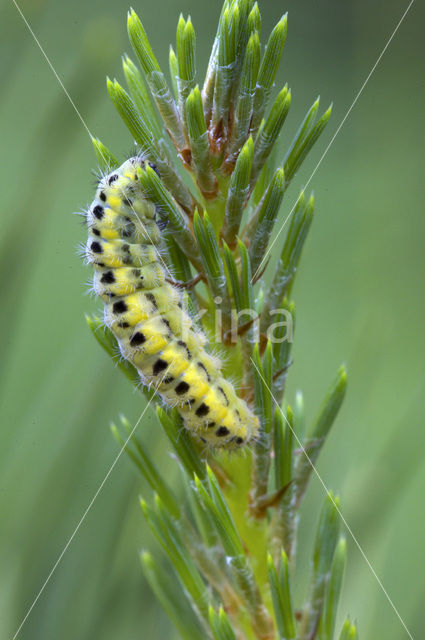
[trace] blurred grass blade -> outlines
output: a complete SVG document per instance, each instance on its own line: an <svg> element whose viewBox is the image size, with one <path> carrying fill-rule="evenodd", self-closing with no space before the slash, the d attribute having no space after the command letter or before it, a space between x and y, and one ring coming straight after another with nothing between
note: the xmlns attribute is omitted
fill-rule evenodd
<svg viewBox="0 0 425 640"><path fill-rule="evenodd" d="M347 555L346 542L344 538L340 538L336 547L332 563L329 581L327 586L323 610L319 626L319 632L318 636L319 640L333 640L338 606L341 593L343 579Z"/></svg>
<svg viewBox="0 0 425 640"><path fill-rule="evenodd" d="M145 31L139 18L135 12L131 10L128 15L128 33L130 41L139 60L146 77L147 82L169 133L175 145L178 150L184 148L185 144L182 123L178 110L159 65L154 55Z"/></svg>
<svg viewBox="0 0 425 640"><path fill-rule="evenodd" d="M251 136L244 145L237 159L235 168L230 180L225 209L225 219L223 232L223 236L227 244L232 248L234 247L242 218L243 212L247 202L249 190L250 177L252 168L254 149L254 144Z"/></svg>
<svg viewBox="0 0 425 640"><path fill-rule="evenodd" d="M304 608L299 630L300 640L309 640L315 635L322 612L325 595L332 563L339 534L340 524L340 518L337 509L340 500L329 493L325 499L320 518L315 540L309 591L309 596Z"/></svg>
<svg viewBox="0 0 425 640"><path fill-rule="evenodd" d="M347 376L345 367L342 365L339 370L335 379L328 391L323 401L318 414L304 441L303 446L308 456L301 452L297 460L294 476L295 480L297 505L301 502L308 484L312 471L312 465L315 465L326 438L334 422L339 411L345 396L347 384Z"/></svg>
<svg viewBox="0 0 425 640"><path fill-rule="evenodd" d="M187 601L186 595L182 593L173 575L169 571L165 571L159 563L157 563L149 552L145 551L140 554L140 558L145 576L152 590L164 609L170 619L176 627L181 636L185 640L205 640L205 631L199 621L192 608L192 603Z"/></svg>
<svg viewBox="0 0 425 640"><path fill-rule="evenodd" d="M285 14L273 29L269 38L259 71L255 96L253 112L253 120L251 126L252 134L256 133L264 115L280 62L282 56L287 34L287 15Z"/></svg>
<svg viewBox="0 0 425 640"><path fill-rule="evenodd" d="M98 164L101 171L108 172L115 168L119 167L119 162L110 150L97 138L92 137L91 139L95 152Z"/></svg>
<svg viewBox="0 0 425 640"><path fill-rule="evenodd" d="M268 553L267 562L267 569L272 598L277 628L280 638L287 640L291 640L296 638L296 624L292 604L292 600L290 590L288 561L285 552L282 550L280 573L278 577L272 556Z"/></svg>

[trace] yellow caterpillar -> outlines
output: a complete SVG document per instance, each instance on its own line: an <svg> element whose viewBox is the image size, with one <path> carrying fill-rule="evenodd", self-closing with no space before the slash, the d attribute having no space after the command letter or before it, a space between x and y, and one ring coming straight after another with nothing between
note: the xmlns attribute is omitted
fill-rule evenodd
<svg viewBox="0 0 425 640"><path fill-rule="evenodd" d="M177 409L186 427L205 442L216 447L238 448L251 439L258 431L258 419L244 401L238 397L233 386L222 377L220 360L205 351L205 335L194 329L192 320L185 307L184 297L178 288L167 281L166 267L161 258L158 246L161 240L161 232L156 220L156 206L144 197L138 182L137 169L144 166L144 161L138 156L126 161L122 166L101 179L94 200L87 211L88 240L85 251L87 259L94 266L94 291L105 302L105 322L117 338L122 356L134 365L139 373L143 384L155 387L166 405Z"/></svg>

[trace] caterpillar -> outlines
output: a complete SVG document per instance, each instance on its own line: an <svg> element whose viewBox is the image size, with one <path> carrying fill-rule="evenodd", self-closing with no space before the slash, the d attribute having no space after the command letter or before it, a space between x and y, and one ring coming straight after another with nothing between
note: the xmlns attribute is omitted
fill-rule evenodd
<svg viewBox="0 0 425 640"><path fill-rule="evenodd" d="M86 260L94 267L93 290L104 301L104 320L117 339L122 356L136 367L143 385L154 386L165 405L176 408L186 428L205 443L214 447L239 448L249 441L258 431L259 420L243 399L239 398L233 385L222 376L222 361L207 351L207 341L205 335L195 328L182 292L167 276L167 268L161 257L160 244L162 239L161 226L154 203L144 197L138 178L138 168L144 168L145 162L141 156L135 156L127 160L117 169L101 178L93 201L86 213L88 240L85 249Z"/></svg>

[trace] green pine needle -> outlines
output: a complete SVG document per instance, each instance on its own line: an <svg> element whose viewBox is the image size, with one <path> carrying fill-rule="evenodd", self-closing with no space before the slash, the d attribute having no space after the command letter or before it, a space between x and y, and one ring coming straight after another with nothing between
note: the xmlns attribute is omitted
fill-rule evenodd
<svg viewBox="0 0 425 640"><path fill-rule="evenodd" d="M110 171L115 168L119 167L119 162L110 150L97 138L92 137L92 142L95 152L98 163L101 171Z"/></svg>

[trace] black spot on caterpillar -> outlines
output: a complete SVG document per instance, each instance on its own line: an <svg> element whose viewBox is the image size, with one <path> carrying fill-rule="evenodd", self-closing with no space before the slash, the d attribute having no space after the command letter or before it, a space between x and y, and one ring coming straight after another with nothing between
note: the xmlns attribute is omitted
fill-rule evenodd
<svg viewBox="0 0 425 640"><path fill-rule="evenodd" d="M103 251L103 249L100 243L96 241L95 241L91 243L91 250L95 253L102 253Z"/></svg>
<svg viewBox="0 0 425 640"><path fill-rule="evenodd" d="M197 409L196 409L195 413L198 417L202 417L208 414L210 410L210 409L203 401Z"/></svg>
<svg viewBox="0 0 425 640"><path fill-rule="evenodd" d="M168 367L168 362L160 358L154 363L152 370L154 376L157 376Z"/></svg>
<svg viewBox="0 0 425 640"><path fill-rule="evenodd" d="M96 218L96 219L100 220L103 218L104 214L104 210L102 206L98 205L96 205L93 209L93 214Z"/></svg>
<svg viewBox="0 0 425 640"><path fill-rule="evenodd" d="M106 283L110 284L115 282L115 277L112 271L106 271L101 277L101 283Z"/></svg>
<svg viewBox="0 0 425 640"><path fill-rule="evenodd" d="M142 344L146 342L146 338L142 332L138 331L130 338L130 345L133 346L137 346Z"/></svg>
<svg viewBox="0 0 425 640"><path fill-rule="evenodd" d="M190 388L190 385L184 381L182 381L178 383L175 388L175 392L179 395L182 395L188 392Z"/></svg>
<svg viewBox="0 0 425 640"><path fill-rule="evenodd" d="M117 338L122 356L134 365L145 385L154 385L165 404L178 410L186 427L204 442L216 447L237 448L250 440L258 430L258 419L243 399L239 398L232 384L223 377L220 360L209 354L205 347L206 337L193 327L181 289L171 283L158 250L164 221L158 219L155 204L144 197L137 176L137 169L144 166L143 158L133 157L100 181L95 198L87 213L88 240L86 255L94 270L94 290L102 299L105 305L105 322ZM102 263L95 260L102 253Z"/></svg>
<svg viewBox="0 0 425 640"><path fill-rule="evenodd" d="M126 303L122 300L118 301L113 304L113 313L117 314L121 314L126 312L128 309Z"/></svg>

